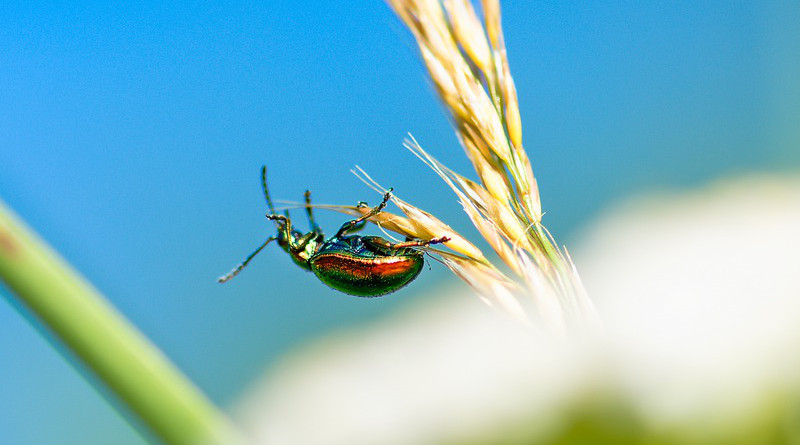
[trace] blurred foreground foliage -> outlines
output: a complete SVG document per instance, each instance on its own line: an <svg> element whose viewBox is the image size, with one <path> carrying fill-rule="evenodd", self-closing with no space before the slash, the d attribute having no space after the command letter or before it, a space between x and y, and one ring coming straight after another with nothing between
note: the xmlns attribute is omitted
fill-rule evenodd
<svg viewBox="0 0 800 445"><path fill-rule="evenodd" d="M649 421L632 404L612 395L598 395L576 400L575 405L568 408L555 418L548 418L545 422L536 418L519 418L499 427L494 431L469 440L450 442L442 445L665 445L793 445L800 444L800 398L777 395L772 403L753 407L751 411L735 418L719 419L713 412L689 422L678 422L672 425L657 424Z"/></svg>

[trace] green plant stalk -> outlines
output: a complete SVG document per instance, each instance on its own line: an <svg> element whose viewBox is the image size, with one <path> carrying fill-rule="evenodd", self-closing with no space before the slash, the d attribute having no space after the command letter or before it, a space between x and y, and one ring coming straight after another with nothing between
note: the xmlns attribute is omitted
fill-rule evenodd
<svg viewBox="0 0 800 445"><path fill-rule="evenodd" d="M183 445L206 444L233 444L241 442L230 421L171 364L167 358L120 314L84 279L41 239L37 236L0 200L0 278L19 299L69 349L157 436L167 444Z"/></svg>

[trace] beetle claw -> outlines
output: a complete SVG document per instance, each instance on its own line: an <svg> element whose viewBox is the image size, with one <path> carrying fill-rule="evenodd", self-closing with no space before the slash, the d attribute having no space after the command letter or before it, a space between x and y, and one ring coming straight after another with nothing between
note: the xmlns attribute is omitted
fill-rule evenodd
<svg viewBox="0 0 800 445"><path fill-rule="evenodd" d="M384 193L383 202L384 207L386 203L390 200L392 196L393 188L389 188L387 192L385 194Z"/></svg>
<svg viewBox="0 0 800 445"><path fill-rule="evenodd" d="M428 244L432 245L433 244L440 244L445 243L451 240L452 239L446 236L443 236L438 238L434 238L428 241Z"/></svg>

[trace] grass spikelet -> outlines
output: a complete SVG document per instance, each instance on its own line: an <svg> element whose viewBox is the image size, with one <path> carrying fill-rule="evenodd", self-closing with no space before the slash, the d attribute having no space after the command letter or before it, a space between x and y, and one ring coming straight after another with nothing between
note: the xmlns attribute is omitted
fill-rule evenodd
<svg viewBox="0 0 800 445"><path fill-rule="evenodd" d="M436 253L440 255L442 262L459 277L476 290L481 299L490 306L503 310L519 321L531 323L530 311L525 309L517 296L520 291L519 286L490 264L477 263L467 258L432 249Z"/></svg>

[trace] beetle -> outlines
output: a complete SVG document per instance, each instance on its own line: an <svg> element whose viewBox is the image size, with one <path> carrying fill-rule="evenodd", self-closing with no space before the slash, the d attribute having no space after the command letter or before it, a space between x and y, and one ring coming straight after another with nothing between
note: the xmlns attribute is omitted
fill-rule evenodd
<svg viewBox="0 0 800 445"><path fill-rule="evenodd" d="M266 176L266 165L261 168L262 189L270 213L265 217L275 223L277 234L269 238L229 273L219 278L217 282L224 283L233 278L263 249L272 241L276 241L298 266L313 273L327 286L348 294L363 297L378 297L394 292L407 285L418 276L424 264L424 253L414 247L424 247L449 241L447 236L425 240L408 239L404 242L393 243L381 237L352 235L364 227L368 219L380 213L391 197L392 188L384 194L382 202L358 218L345 222L334 236L326 240L322 231L314 220L309 190L304 193L305 207L311 230L305 234L293 228L288 210L282 215L277 213L270 198ZM358 207L367 207L366 203L360 202Z"/></svg>

